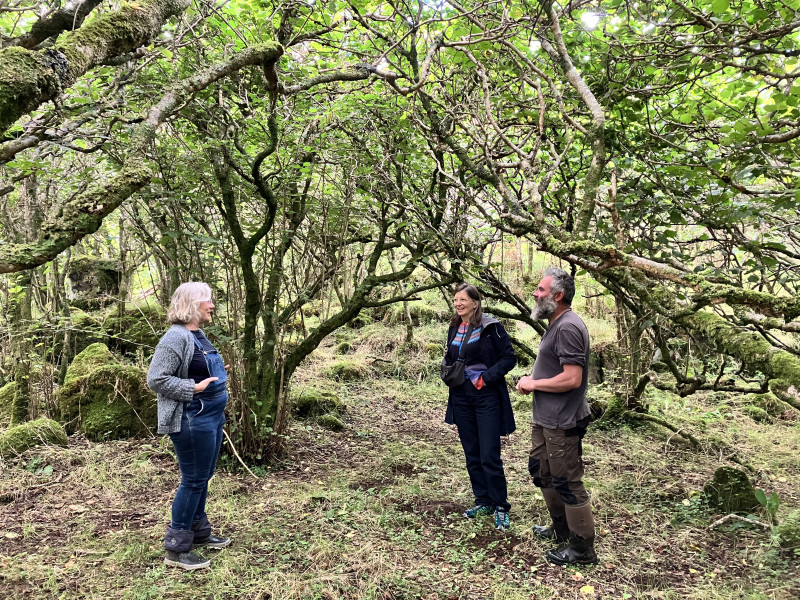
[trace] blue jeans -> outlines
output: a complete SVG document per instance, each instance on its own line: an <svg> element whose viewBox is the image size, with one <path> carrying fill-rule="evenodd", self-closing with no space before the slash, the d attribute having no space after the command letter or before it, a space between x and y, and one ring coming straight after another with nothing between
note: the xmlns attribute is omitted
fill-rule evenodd
<svg viewBox="0 0 800 600"><path fill-rule="evenodd" d="M463 385L450 390L454 417L465 457L476 505L484 505L498 507L508 511L511 506L507 501L507 485L501 455L500 428L501 413L500 394L497 385L486 385L478 391L468 378Z"/></svg>

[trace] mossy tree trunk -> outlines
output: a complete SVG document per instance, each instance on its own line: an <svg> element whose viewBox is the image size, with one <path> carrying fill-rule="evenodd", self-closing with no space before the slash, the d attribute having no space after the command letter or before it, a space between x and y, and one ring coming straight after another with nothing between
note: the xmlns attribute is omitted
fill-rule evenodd
<svg viewBox="0 0 800 600"><path fill-rule="evenodd" d="M31 314L32 299L31 294L32 271L26 271L15 275L13 291L10 295L10 313L12 317L13 337L13 353L14 359L13 378L17 385L11 412L11 427L27 421L30 407L30 390L29 383L31 367L30 354L32 345L30 340Z"/></svg>

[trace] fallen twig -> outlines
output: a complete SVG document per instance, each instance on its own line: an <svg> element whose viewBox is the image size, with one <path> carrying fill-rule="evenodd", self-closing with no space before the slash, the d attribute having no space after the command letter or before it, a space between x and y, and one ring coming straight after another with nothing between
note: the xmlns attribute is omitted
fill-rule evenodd
<svg viewBox="0 0 800 600"><path fill-rule="evenodd" d="M254 478L258 479L258 476L255 475L244 462L236 450L234 445L227 432L223 428L223 432L234 454L238 460L248 473L254 477Z"/></svg>
<svg viewBox="0 0 800 600"><path fill-rule="evenodd" d="M740 520L760 527L768 530L772 527L770 525L759 521L738 515L734 514L730 514L726 516L721 518L710 525L709 525L708 529L713 529L717 527L730 520L735 519Z"/></svg>

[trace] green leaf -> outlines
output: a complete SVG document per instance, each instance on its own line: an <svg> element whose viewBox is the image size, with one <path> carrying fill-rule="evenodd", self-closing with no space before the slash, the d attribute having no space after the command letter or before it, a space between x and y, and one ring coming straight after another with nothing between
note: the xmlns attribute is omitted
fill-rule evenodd
<svg viewBox="0 0 800 600"><path fill-rule="evenodd" d="M730 0L715 0L712 4L712 12L715 14L720 14L724 13L728 11L730 7Z"/></svg>

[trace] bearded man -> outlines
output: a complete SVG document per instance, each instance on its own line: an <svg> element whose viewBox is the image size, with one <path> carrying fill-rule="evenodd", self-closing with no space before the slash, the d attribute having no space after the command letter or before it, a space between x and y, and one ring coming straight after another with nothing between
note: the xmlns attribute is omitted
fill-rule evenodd
<svg viewBox="0 0 800 600"><path fill-rule="evenodd" d="M556 267L545 270L534 296L536 303L531 315L535 319L547 319L549 324L541 340L532 375L521 377L516 390L523 394L533 393L532 447L529 457L529 469L535 485L540 488L552 520L551 526L534 526L534 532L538 537L563 543L545 554L548 560L558 564L592 564L598 561L594 548L594 524L589 495L583 483L584 465L582 458L582 441L589 423L590 412L586 396L590 347L588 331L585 324L570 308L575 294L575 280L565 271Z"/></svg>

